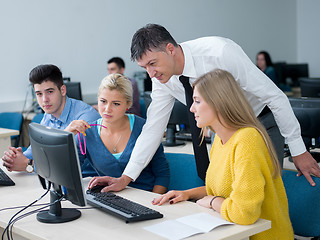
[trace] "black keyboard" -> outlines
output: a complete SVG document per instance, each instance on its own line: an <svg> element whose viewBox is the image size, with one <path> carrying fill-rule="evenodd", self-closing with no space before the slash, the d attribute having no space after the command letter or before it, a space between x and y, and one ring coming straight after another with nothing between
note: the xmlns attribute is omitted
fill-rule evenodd
<svg viewBox="0 0 320 240"><path fill-rule="evenodd" d="M11 186L15 185L14 181L0 168L0 187L1 185L4 186Z"/></svg>
<svg viewBox="0 0 320 240"><path fill-rule="evenodd" d="M105 193L97 192L93 192L87 189L86 199L89 204L126 221L126 223L147 220L161 218L164 216L159 212L137 203L122 197L110 192Z"/></svg>

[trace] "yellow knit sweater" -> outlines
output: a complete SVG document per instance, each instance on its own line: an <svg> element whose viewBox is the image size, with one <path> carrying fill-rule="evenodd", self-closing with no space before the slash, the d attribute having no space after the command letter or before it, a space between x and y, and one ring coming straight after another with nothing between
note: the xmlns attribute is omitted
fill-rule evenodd
<svg viewBox="0 0 320 240"><path fill-rule="evenodd" d="M253 128L240 128L223 146L220 138L216 135L213 145L210 152L210 164L207 171L206 180L206 189L208 195L216 195L226 198L221 207L221 214L223 218L231 222L245 225L252 224L260 218L270 220L272 225L271 229L255 235L249 239L257 239L280 240L293 239L293 231L289 217L287 197L285 191L282 180L280 176L275 179L272 176L273 168L267 148L263 139L259 132Z"/></svg>

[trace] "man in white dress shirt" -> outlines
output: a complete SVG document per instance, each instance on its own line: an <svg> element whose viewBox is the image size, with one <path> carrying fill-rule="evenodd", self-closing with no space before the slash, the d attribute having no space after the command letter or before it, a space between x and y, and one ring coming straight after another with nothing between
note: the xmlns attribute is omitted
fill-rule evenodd
<svg viewBox="0 0 320 240"><path fill-rule="evenodd" d="M131 46L131 58L147 71L152 81L152 101L147 112L147 120L142 132L137 141L129 162L121 178L110 178L108 191L120 191L131 181L136 179L142 170L149 162L161 141L173 107L175 98L186 105L184 88L178 77L182 75L189 77L190 84L202 75L217 68L224 69L233 75L243 90L253 108L256 115L266 127L263 117L268 116L267 125L273 123L273 131L270 135L280 130L281 134L286 140L298 172L299 176L303 174L312 186L316 185L309 174L320 177L320 168L311 155L306 149L301 136L300 126L294 114L286 96L264 73L260 71L239 46L231 40L220 37L206 37L178 44L164 27L154 24L149 24L135 32ZM282 164L283 150L284 146L280 134L271 137Z"/></svg>

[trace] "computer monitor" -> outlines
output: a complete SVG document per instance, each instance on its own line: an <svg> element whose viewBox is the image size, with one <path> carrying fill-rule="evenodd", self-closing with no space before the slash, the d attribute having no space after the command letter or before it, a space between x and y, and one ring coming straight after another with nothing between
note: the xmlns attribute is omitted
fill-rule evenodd
<svg viewBox="0 0 320 240"><path fill-rule="evenodd" d="M305 77L309 77L308 63L302 63L300 64L285 64L284 67L284 72L286 80L287 78L291 79L293 87L294 86L299 86L299 83L298 78Z"/></svg>
<svg viewBox="0 0 320 240"><path fill-rule="evenodd" d="M276 77L279 83L279 84L284 85L286 84L285 77L284 68L286 64L286 62L275 62L273 65L275 71Z"/></svg>
<svg viewBox="0 0 320 240"><path fill-rule="evenodd" d="M85 206L86 204L82 183L82 177L73 133L61 130L51 128L35 123L31 123L29 126L29 132L35 169L41 180L44 179L49 183L51 183L50 200L51 205L49 210L42 211L37 214L38 221L48 223L56 223L72 221L80 217L81 213L79 210L71 208L61 208L60 199L64 198L79 206ZM44 187L48 188L48 184L45 187L43 183Z"/></svg>
<svg viewBox="0 0 320 240"><path fill-rule="evenodd" d="M64 83L66 86L67 92L67 96L74 99L81 100L82 100L81 83L79 82L64 81Z"/></svg>
<svg viewBox="0 0 320 240"><path fill-rule="evenodd" d="M166 139L162 144L165 146L173 146L182 145L185 143L184 142L176 140L177 126L181 128L181 126L184 126L184 130L187 130L189 127L189 123L188 112L189 110L186 105L183 104L177 100L175 100L174 106L172 111L170 117L167 127L166 135ZM146 108L146 110L151 102L151 92L146 91L144 96Z"/></svg>

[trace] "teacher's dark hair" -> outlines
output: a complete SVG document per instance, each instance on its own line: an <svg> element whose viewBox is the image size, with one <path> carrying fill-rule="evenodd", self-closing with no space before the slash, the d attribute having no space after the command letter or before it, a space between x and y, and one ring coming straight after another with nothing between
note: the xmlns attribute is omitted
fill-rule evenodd
<svg viewBox="0 0 320 240"><path fill-rule="evenodd" d="M171 35L163 26L155 24L147 24L146 26L139 29L134 35L132 39L131 48L131 60L134 61L141 59L142 56L148 51L155 50L153 49L160 51L165 51L165 49L168 43L172 43L176 48L178 45L174 39Z"/></svg>

